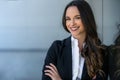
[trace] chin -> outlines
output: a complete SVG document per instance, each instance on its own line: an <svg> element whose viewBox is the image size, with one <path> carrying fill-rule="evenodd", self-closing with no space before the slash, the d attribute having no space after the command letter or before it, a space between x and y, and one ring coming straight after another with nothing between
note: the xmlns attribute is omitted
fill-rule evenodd
<svg viewBox="0 0 120 80"><path fill-rule="evenodd" d="M75 37L79 36L79 34L72 34L73 37Z"/></svg>

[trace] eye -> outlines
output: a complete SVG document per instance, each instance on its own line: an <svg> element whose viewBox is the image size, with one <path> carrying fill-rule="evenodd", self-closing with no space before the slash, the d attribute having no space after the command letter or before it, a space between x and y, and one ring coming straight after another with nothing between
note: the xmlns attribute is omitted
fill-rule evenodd
<svg viewBox="0 0 120 80"><path fill-rule="evenodd" d="M81 17L80 16L76 16L75 19L81 19Z"/></svg>
<svg viewBox="0 0 120 80"><path fill-rule="evenodd" d="M65 21L67 21L71 20L68 16L67 18L66 16Z"/></svg>

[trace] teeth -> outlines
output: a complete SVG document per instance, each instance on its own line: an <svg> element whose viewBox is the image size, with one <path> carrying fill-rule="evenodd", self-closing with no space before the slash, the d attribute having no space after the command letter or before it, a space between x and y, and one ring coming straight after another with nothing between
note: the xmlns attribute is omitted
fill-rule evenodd
<svg viewBox="0 0 120 80"><path fill-rule="evenodd" d="M79 27L71 27L70 29L73 31L77 30Z"/></svg>

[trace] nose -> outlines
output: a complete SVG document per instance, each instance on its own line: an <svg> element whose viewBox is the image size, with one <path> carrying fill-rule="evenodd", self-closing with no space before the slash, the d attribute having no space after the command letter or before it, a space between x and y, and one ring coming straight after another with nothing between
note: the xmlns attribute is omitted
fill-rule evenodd
<svg viewBox="0 0 120 80"><path fill-rule="evenodd" d="M75 25L75 20L73 18L70 22L70 23L72 26Z"/></svg>

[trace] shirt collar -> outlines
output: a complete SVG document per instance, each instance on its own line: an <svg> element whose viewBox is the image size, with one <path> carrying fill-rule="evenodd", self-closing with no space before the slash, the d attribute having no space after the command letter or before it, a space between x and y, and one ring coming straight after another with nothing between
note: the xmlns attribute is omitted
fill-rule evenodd
<svg viewBox="0 0 120 80"><path fill-rule="evenodd" d="M78 46L78 40L72 36L71 39L72 43L72 47ZM86 43L84 41L83 45L83 49L85 47Z"/></svg>

